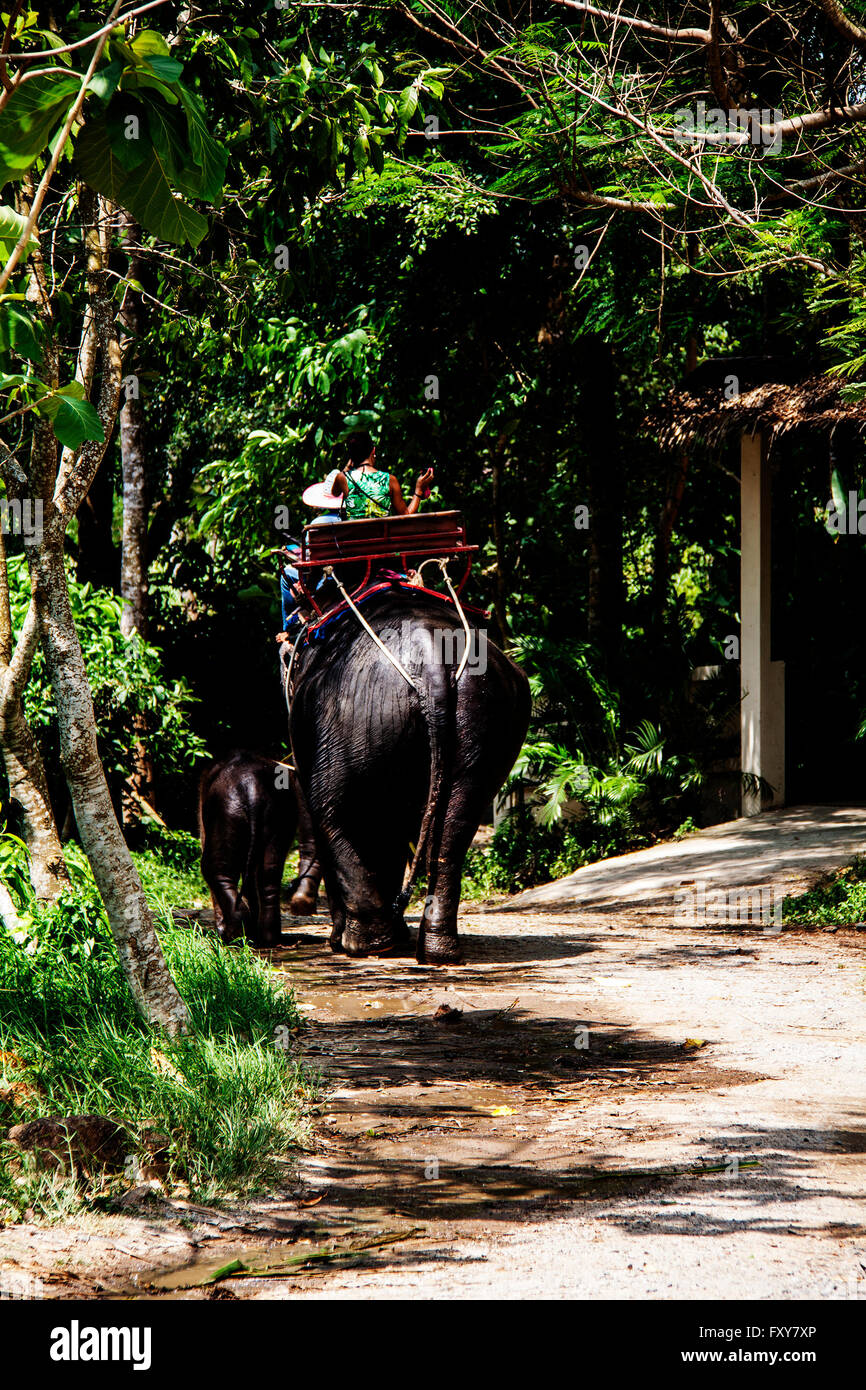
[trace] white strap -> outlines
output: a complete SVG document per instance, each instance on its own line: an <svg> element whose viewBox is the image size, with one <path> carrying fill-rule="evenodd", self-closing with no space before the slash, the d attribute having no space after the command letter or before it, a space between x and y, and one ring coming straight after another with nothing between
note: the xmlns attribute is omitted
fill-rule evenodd
<svg viewBox="0 0 866 1390"><path fill-rule="evenodd" d="M413 689L417 692L418 688L412 676L382 641L367 622L360 610L353 601L348 592L334 571L333 566L326 566L323 571L333 579L348 605L372 640Z"/></svg>
<svg viewBox="0 0 866 1390"><path fill-rule="evenodd" d="M454 589L447 571L446 561L440 558L439 565L450 594L460 616L466 637L465 649L455 676L455 686L459 681L468 661L470 652L471 634L467 619L457 593Z"/></svg>
<svg viewBox="0 0 866 1390"><path fill-rule="evenodd" d="M455 678L455 684L459 682L460 678L464 671L469 658L471 635L465 613L447 572L447 561L441 557L432 557L422 562L418 569L419 575L423 573L423 568L428 564L434 563L438 565L461 620L464 630L466 639L464 652L458 667Z"/></svg>

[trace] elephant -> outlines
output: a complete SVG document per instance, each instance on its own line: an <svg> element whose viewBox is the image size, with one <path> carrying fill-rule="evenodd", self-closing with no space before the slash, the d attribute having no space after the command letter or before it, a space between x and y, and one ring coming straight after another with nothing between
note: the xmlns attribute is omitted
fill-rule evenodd
<svg viewBox="0 0 866 1390"><path fill-rule="evenodd" d="M316 860L309 817L292 774L285 764L246 750L234 750L223 760L212 764L202 775L199 786L199 822L202 851L200 868L211 893L217 929L226 944L245 934L255 945L269 947L280 941L280 887L287 854L297 831L300 855L300 873L294 884L290 908L297 915L309 914L315 907L321 871Z"/></svg>
<svg viewBox="0 0 866 1390"><path fill-rule="evenodd" d="M323 638L297 644L293 658L283 657L291 740L298 779L311 816L333 923L330 946L351 956L380 955L399 949L410 937L402 915L413 884L422 872L427 876L427 895L418 934L417 960L431 964L458 963L463 959L456 924L463 863L479 822L512 768L528 728L531 702L527 676L488 639L485 627L470 623L469 663L458 673L467 643L457 609L430 591L392 587L371 595L363 605L363 618L404 669L403 675L353 615L346 612L323 629ZM407 884L402 883L411 851L412 861Z"/></svg>

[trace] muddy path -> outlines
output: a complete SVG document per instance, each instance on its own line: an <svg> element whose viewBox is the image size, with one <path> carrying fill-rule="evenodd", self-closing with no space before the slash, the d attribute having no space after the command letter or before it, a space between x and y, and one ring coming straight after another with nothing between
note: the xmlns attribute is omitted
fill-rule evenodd
<svg viewBox="0 0 866 1390"><path fill-rule="evenodd" d="M312 1151L302 1155L293 1191L226 1214L167 1204L96 1229L90 1254L77 1247L55 1262L52 1294L189 1298L584 1297L866 1297L864 933L673 929L656 913L620 911L565 915L468 912L461 920L468 963L434 970L407 958L355 961L329 954L325 918L285 925L296 934L272 959L293 987L308 1023L291 1052L322 1073L328 1087ZM203 1282L228 1266L236 1269L211 1286ZM115 1246L134 1252L124 1263Z"/></svg>

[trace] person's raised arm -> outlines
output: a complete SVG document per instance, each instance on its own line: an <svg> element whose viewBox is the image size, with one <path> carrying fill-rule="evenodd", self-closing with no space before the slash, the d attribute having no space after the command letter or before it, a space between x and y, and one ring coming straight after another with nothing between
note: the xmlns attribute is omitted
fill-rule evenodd
<svg viewBox="0 0 866 1390"><path fill-rule="evenodd" d="M427 494L424 488L428 488L433 476L433 469L427 469L424 473L419 475L416 481L412 497L407 505L404 499L399 481L395 475L391 475L390 482L390 495L393 509L396 514L403 515L411 515L417 512L421 502Z"/></svg>

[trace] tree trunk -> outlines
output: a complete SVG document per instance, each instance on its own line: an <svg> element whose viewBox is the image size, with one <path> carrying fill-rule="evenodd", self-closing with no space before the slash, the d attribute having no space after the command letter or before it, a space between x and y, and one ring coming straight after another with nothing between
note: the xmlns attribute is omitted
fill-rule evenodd
<svg viewBox="0 0 866 1390"><path fill-rule="evenodd" d="M50 801L44 767L33 733L24 715L21 696L29 674L36 637L35 608L28 612L23 631L13 657L11 622L4 538L0 530L0 743L10 796L21 807L23 836L30 855L29 872L34 891L39 899L55 899L69 880Z"/></svg>
<svg viewBox="0 0 866 1390"><path fill-rule="evenodd" d="M147 464L144 408L136 372L139 365L136 348L144 327L144 303L139 291L127 287L119 317L123 326L128 385L120 413L120 431L123 485L123 506L120 591L124 604L120 628L127 638L134 633L145 639L147 633L148 611L148 548L149 472ZM147 744L148 727L146 718L140 715L134 720L133 766L124 803L126 820L138 821L141 817L141 802L154 802L154 768ZM128 277L141 283L144 268L141 255L132 249L128 253ZM125 213L125 241L128 247L137 245L141 228Z"/></svg>
<svg viewBox="0 0 866 1390"><path fill-rule="evenodd" d="M32 604L14 651L5 543L0 530L0 744L11 797L22 807L22 830L30 858L29 873L37 897L53 899L69 881L51 805L44 766L32 731L23 713L22 697L29 675L37 638L36 613ZM29 479L11 454L0 471L9 497L37 503L48 495L56 469L57 447L50 425L44 421L34 422L35 450L31 449L31 471ZM58 358L53 334L47 334L41 378L54 388L58 383ZM28 282L27 297L43 313L46 296L44 274L32 273ZM27 215L33 182L27 174L16 195L19 208Z"/></svg>
<svg viewBox="0 0 866 1390"><path fill-rule="evenodd" d="M121 596L125 603L121 617L121 630L127 638L135 634L145 639L147 632L147 473L144 448L144 414L141 399L132 396L123 403L120 414L120 429L123 475L123 518L121 564ZM133 720L134 741L130 750L133 764L128 780L129 793L124 796L124 813L127 823L141 820L141 801L154 802L154 766L147 744L148 720L139 713Z"/></svg>
<svg viewBox="0 0 866 1390"><path fill-rule="evenodd" d="M137 348L144 326L144 306L140 292L129 287L125 294L120 316L124 331L124 348L130 347L126 354L129 386L120 413L120 432L123 478L123 520L121 566L121 595L125 603L121 626L125 636L137 631L144 638L147 632L147 541L148 519L148 473L146 455L144 411L136 371L139 366ZM128 253L128 277L140 283L144 270L141 255L132 249ZM129 246L137 245L141 228L126 214L124 242Z"/></svg>
<svg viewBox="0 0 866 1390"><path fill-rule="evenodd" d="M112 223L111 207L84 186L78 198L87 258L89 315L83 334L77 376L89 386L100 371L96 406L105 436L102 441L86 441L78 450L64 449L57 472L55 447L49 456L38 422L34 427L30 473L34 495L46 498L42 530L24 539L40 636L57 707L61 757L79 833L106 910L123 971L137 1005L146 1020L174 1035L188 1029L188 1012L169 973L141 884L115 815L98 750L92 698L69 599L64 562L64 538L69 522L83 501L101 463L116 420L121 387L122 355L116 332L114 302L105 268ZM30 263L44 287L44 269L38 249L33 250ZM47 331L53 329L50 301L43 293Z"/></svg>
<svg viewBox="0 0 866 1390"><path fill-rule="evenodd" d="M24 715L20 699L13 699L0 705L0 740L11 802L17 802L21 809L22 834L29 853L29 873L34 892L39 899L52 900L70 883L50 802L43 764L33 733Z"/></svg>
<svg viewBox="0 0 866 1390"><path fill-rule="evenodd" d="M156 931L135 867L116 818L98 751L92 699L69 600L62 550L62 529L52 528L55 533L40 546L27 548L43 646L57 706L62 763L72 800L78 830L106 910L124 973L140 1011L148 1021L162 1027L173 1036L187 1029L189 1015L165 964Z"/></svg>
<svg viewBox="0 0 866 1390"><path fill-rule="evenodd" d="M121 596L125 604L121 620L122 631L128 636L135 632L145 638L147 634L147 522L148 518L144 442L144 415L141 399L130 398L123 404L120 415L120 428L123 474L123 518L121 572Z"/></svg>

